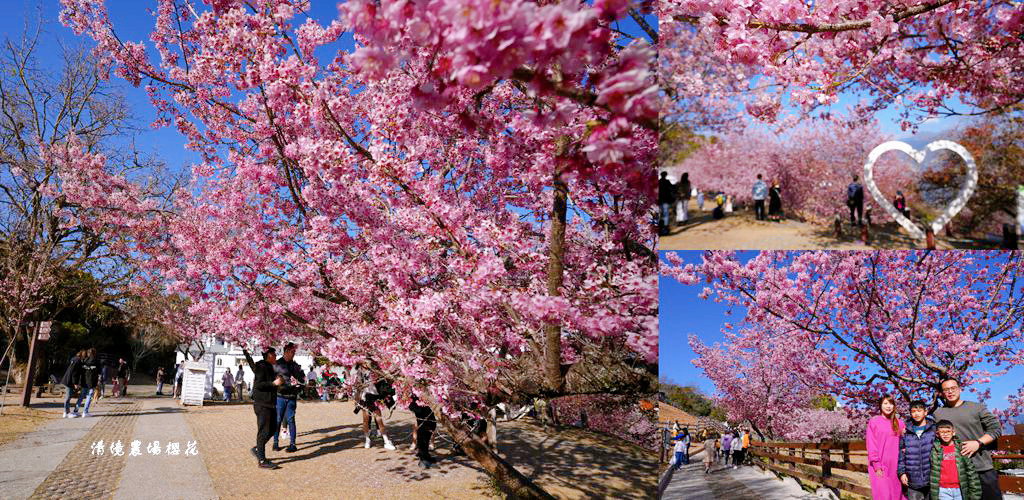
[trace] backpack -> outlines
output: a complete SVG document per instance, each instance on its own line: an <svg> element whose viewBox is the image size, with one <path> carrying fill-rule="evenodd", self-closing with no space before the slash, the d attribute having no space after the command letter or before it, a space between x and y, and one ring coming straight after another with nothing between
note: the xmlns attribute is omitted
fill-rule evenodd
<svg viewBox="0 0 1024 500"><path fill-rule="evenodd" d="M857 195L863 191L859 183L854 182L849 185L847 191L847 201L852 201L854 200L859 196Z"/></svg>

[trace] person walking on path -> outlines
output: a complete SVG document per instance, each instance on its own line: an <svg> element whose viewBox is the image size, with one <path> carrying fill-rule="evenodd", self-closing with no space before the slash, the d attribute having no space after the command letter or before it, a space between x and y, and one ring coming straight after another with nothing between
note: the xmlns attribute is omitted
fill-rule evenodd
<svg viewBox="0 0 1024 500"><path fill-rule="evenodd" d="M705 474L709 474L711 471L711 467L714 461L715 447L717 441L715 436L712 432L705 431L706 435L704 441L705 454L703 460L705 468Z"/></svg>
<svg viewBox="0 0 1024 500"><path fill-rule="evenodd" d="M89 348L85 353L85 357L82 366L83 371L82 378L82 391L86 394L84 412L80 415L83 417L91 417L90 410L99 381L100 371L99 362L97 356L97 352L95 348Z"/></svg>
<svg viewBox="0 0 1024 500"><path fill-rule="evenodd" d="M106 385L109 381L110 373L110 366L105 362L100 361L100 370L95 398L95 400L99 400L103 398L105 394L104 394Z"/></svg>
<svg viewBox="0 0 1024 500"><path fill-rule="evenodd" d="M773 180L768 192L769 198L768 218L772 221L780 221L782 217L781 196L781 191L779 183L777 180Z"/></svg>
<svg viewBox="0 0 1024 500"><path fill-rule="evenodd" d="M73 418L78 416L78 409L81 404L85 391L83 385L83 376L84 372L83 363L85 355L84 350L75 354L70 360L69 365L62 378L61 382L65 387L64 411L63 418ZM70 399L75 392L78 392L78 397L74 409L74 413L70 412Z"/></svg>
<svg viewBox="0 0 1024 500"><path fill-rule="evenodd" d="M127 384L131 376L131 372L129 366L123 358L119 358L119 366L117 372L117 380L114 387L120 385L119 390L115 389L117 393L117 397L126 397L127 393Z"/></svg>
<svg viewBox="0 0 1024 500"><path fill-rule="evenodd" d="M354 382L354 395L356 399L356 405L355 412L363 411L363 431L365 440L364 448L371 448L370 421L373 418L383 439L387 450L396 450L386 433L384 423L379 409L375 403L382 398L377 386L377 382L372 372L360 363L355 365L352 369L351 376Z"/></svg>
<svg viewBox="0 0 1024 500"><path fill-rule="evenodd" d="M687 451L682 435L676 435L674 438L674 462L673 466L674 470L679 470L683 464L684 457Z"/></svg>
<svg viewBox="0 0 1024 500"><path fill-rule="evenodd" d="M282 358L277 360L274 367L277 374L281 376L284 382L278 390L277 399L277 418L280 426L288 424L289 444L285 451L291 453L297 451L295 444L296 436L296 430L295 415L297 407L297 398L305 381L305 376L300 366L293 360L297 347L295 343L289 342L284 346ZM280 438L280 428L274 433L274 441L273 445L274 451L280 450L279 442Z"/></svg>
<svg viewBox="0 0 1024 500"><path fill-rule="evenodd" d="M675 202L675 189L672 183L667 177L667 172L662 172L659 182L658 200L660 211L659 236L669 235L671 224L670 216L672 204Z"/></svg>
<svg viewBox="0 0 1024 500"><path fill-rule="evenodd" d="M758 174L757 179L752 188L752 197L754 201L754 205L756 220L765 220L765 200L768 194L768 187L762 179L762 174Z"/></svg>
<svg viewBox="0 0 1024 500"><path fill-rule="evenodd" d="M705 196L703 190L697 189L696 203L698 211L702 214L704 209Z"/></svg>
<svg viewBox="0 0 1024 500"><path fill-rule="evenodd" d="M224 391L224 401L227 402L231 401L232 397L232 393L234 389L234 380L230 368L226 368L222 376L222 384Z"/></svg>
<svg viewBox="0 0 1024 500"><path fill-rule="evenodd" d="M900 443L897 473L904 488L904 494L908 500L929 500L931 477L931 457L932 445L935 438L934 420L928 415L925 402L921 400L911 401L910 408L911 418L906 421L906 432L901 436Z"/></svg>
<svg viewBox="0 0 1024 500"><path fill-rule="evenodd" d="M682 457L684 465L688 465L690 461L689 458L689 449L692 443L692 437L690 436L688 428L684 428L682 432L681 440L683 441L684 447L684 452Z"/></svg>
<svg viewBox="0 0 1024 500"><path fill-rule="evenodd" d="M162 396L162 390L164 382L165 373L163 367L159 367L156 374L157 388L156 395Z"/></svg>
<svg viewBox="0 0 1024 500"><path fill-rule="evenodd" d="M847 192L847 198L846 202L850 212L851 225L855 225L859 226L863 224L863 207L864 193L862 185L858 181L859 177L855 174L852 182L848 185ZM854 216L856 213L856 220Z"/></svg>
<svg viewBox="0 0 1024 500"><path fill-rule="evenodd" d="M245 387L244 376L244 370L241 364L240 364L237 371L234 376L235 392L237 395L238 400L244 402Z"/></svg>
<svg viewBox="0 0 1024 500"><path fill-rule="evenodd" d="M965 456L972 458L974 469L979 477L981 485L981 500L1002 500L1002 495L998 480L998 475L994 468L990 454L1002 432L998 420L989 412L984 404L961 400L961 386L956 378L948 378L940 384L945 405L934 410L933 415L936 420L949 420L954 426L956 435L962 440L961 453Z"/></svg>
<svg viewBox="0 0 1024 500"><path fill-rule="evenodd" d="M268 347L262 352L263 359L255 363L246 349L242 351L254 374L253 391L252 399L254 412L257 418L257 435L256 446L251 449L252 454L257 458L259 468L278 469L278 466L265 457L266 445L278 427L276 404L278 387L284 383L283 378L275 372L276 352L273 347Z"/></svg>
<svg viewBox="0 0 1024 500"><path fill-rule="evenodd" d="M688 177L688 173L683 173L680 180L676 185L676 196L677 200L676 223L684 223L688 221L689 217L688 210L688 206L691 195L692 187Z"/></svg>
<svg viewBox="0 0 1024 500"><path fill-rule="evenodd" d="M886 394L879 402L880 414L873 417L869 420L866 432L866 447L869 461L868 470L873 500L903 500L901 483L897 473L900 447L900 438L905 431L905 426L896 413L894 399Z"/></svg>
<svg viewBox="0 0 1024 500"><path fill-rule="evenodd" d="M956 434L953 423L948 420L940 420L936 425L936 431L938 439L934 441L931 450L930 491L932 499L941 500L980 500L982 496L982 485L978 475L975 470L973 460L963 454L963 444Z"/></svg>
<svg viewBox="0 0 1024 500"><path fill-rule="evenodd" d="M173 393L172 397L177 398L181 396L182 384L185 368L184 369L185 362L183 361L177 364L175 373Z"/></svg>
<svg viewBox="0 0 1024 500"><path fill-rule="evenodd" d="M731 448L730 448L733 437L731 431L727 431L721 438L721 444L723 459L723 463L726 467L729 465L731 453Z"/></svg>
<svg viewBox="0 0 1024 500"><path fill-rule="evenodd" d="M737 433L732 440L730 444L732 453L733 470L743 463L743 452L742 437Z"/></svg>

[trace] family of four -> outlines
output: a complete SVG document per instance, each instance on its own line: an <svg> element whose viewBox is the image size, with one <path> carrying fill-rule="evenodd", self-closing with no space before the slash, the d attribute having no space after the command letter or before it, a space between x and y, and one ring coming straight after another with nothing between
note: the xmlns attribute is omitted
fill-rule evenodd
<svg viewBox="0 0 1024 500"><path fill-rule="evenodd" d="M929 416L925 402L918 400L910 402L910 419L905 423L898 418L893 398L885 395L879 403L881 414L871 418L867 428L866 438L872 498L876 500L1001 500L1002 496L990 452L1001 434L998 420L981 404L960 399L961 389L958 380L950 378L941 383L943 404Z"/></svg>

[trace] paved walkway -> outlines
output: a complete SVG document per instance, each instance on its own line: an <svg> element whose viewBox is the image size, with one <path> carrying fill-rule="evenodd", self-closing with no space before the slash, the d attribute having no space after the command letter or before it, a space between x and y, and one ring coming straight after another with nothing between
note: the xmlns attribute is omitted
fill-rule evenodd
<svg viewBox="0 0 1024 500"><path fill-rule="evenodd" d="M801 489L794 480L781 481L772 474L763 472L758 467L746 466L735 469L718 463L714 465L710 474L704 474L703 460L703 451L691 459L691 463L674 472L671 480L663 496L667 500L713 500L717 499L740 500L822 500L822 497L809 493Z"/></svg>
<svg viewBox="0 0 1024 500"><path fill-rule="evenodd" d="M362 447L361 415L354 414L352 402L301 402L297 414L297 453L268 450L268 456L283 467L279 470L259 469L249 452L254 440L256 424L251 404L217 402L185 409L169 398L152 398L152 387L132 386L129 391L144 397L105 399L93 405L91 418L62 419L60 401L43 399L32 404L54 417L36 430L0 447L0 499L47 498L243 498L266 497L315 498L319 497L374 498L501 498L487 474L473 460L452 454L451 443L443 434L437 440L438 468L421 470L410 447L412 414L397 410L387 421L387 431L399 449L385 451L378 436L369 450ZM498 423L500 453L528 477L559 498L649 498L656 482L656 455L612 438L571 428L552 433L529 421ZM159 441L160 454L151 454L149 444ZM139 451L133 455L130 447L137 440ZM103 441L103 454L96 453L98 442ZM168 453L171 444L177 443L177 453Z"/></svg>
<svg viewBox="0 0 1024 500"><path fill-rule="evenodd" d="M107 398L93 404L90 418L53 418L40 428L0 448L0 498L217 498L203 461L198 456L184 454L187 442L195 440L180 408L169 398L136 399L132 398L118 399ZM51 411L58 417L62 411L60 404L51 401L39 405ZM160 440L161 455L152 455L147 452L147 445ZM168 442L179 442L179 455L166 454ZM139 440L139 455L131 456L131 442ZM118 442L122 447L119 454L116 449ZM99 452L100 442L104 452Z"/></svg>

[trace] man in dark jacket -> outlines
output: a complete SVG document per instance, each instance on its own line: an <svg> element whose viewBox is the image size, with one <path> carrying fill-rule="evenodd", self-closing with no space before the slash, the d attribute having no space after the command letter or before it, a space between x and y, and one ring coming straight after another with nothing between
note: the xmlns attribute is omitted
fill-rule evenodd
<svg viewBox="0 0 1024 500"><path fill-rule="evenodd" d="M257 436L257 445L250 450L258 460L259 467L271 469L280 468L265 457L265 446L278 427L276 409L277 389L283 382L282 378L274 373L274 364L277 360L275 348L269 347L263 353L263 360L254 363L247 350L242 350L254 374L253 393L252 399L258 427Z"/></svg>
<svg viewBox="0 0 1024 500"><path fill-rule="evenodd" d="M91 415L89 411L93 400L94 400L99 380L100 372L99 361L97 357L97 352L95 348L91 348L85 351L86 356L82 363L83 372L82 379L83 392L86 394L86 401L82 417L90 417Z"/></svg>
<svg viewBox="0 0 1024 500"><path fill-rule="evenodd" d="M661 177L659 181L658 201L660 210L659 231L659 235L668 235L671 227L670 222L671 206L675 201L675 188L671 181L667 178L667 172L661 172Z"/></svg>
<svg viewBox="0 0 1024 500"><path fill-rule="evenodd" d="M929 500L931 467L931 457L932 445L935 439L934 421L928 416L926 405L922 400L911 401L910 407L911 419L907 421L905 434L901 437L897 473L904 488L904 493L908 500Z"/></svg>
<svg viewBox="0 0 1024 500"><path fill-rule="evenodd" d="M288 342L283 348L283 357L274 364L275 373L283 379L284 383L280 388L276 400L277 419L280 426L288 423L290 445L284 450L291 453L297 451L295 444L296 431L295 416L297 405L297 397L305 382L305 375L301 367L293 360L297 348L294 343ZM279 444L280 428L275 429L273 447L274 451L280 450ZM298 382L293 384L292 379Z"/></svg>
<svg viewBox="0 0 1024 500"><path fill-rule="evenodd" d="M66 370L62 378L61 383L66 387L63 418L73 418L78 416L78 407L81 405L84 393L82 390L84 372L82 363L84 358L85 351L81 351L72 357ZM73 413L69 412L70 408L70 399L75 391L79 391L77 402Z"/></svg>

